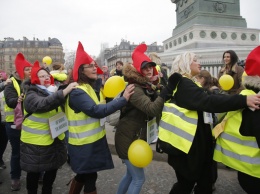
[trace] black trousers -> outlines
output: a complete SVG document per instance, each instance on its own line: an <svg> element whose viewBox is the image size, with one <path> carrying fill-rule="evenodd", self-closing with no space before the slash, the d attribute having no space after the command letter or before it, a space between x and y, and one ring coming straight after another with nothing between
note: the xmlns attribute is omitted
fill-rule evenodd
<svg viewBox="0 0 260 194"><path fill-rule="evenodd" d="M81 174L77 174L75 177L75 179L77 182L84 183L84 192L86 193L90 193L94 191L96 191L96 184L97 176L97 172L93 172L95 173Z"/></svg>
<svg viewBox="0 0 260 194"><path fill-rule="evenodd" d="M260 193L260 178L253 177L244 173L238 171L238 180L240 185L243 189L243 190L249 194L255 194Z"/></svg>
<svg viewBox="0 0 260 194"><path fill-rule="evenodd" d="M55 180L57 172L58 169L53 169L55 170L45 171L43 178L42 194L52 194L52 186ZM27 187L28 194L37 194L38 187L38 183L41 172L29 172L27 173L26 182L26 189Z"/></svg>
<svg viewBox="0 0 260 194"><path fill-rule="evenodd" d="M7 136L5 127L5 123L0 123L0 161L3 160L3 155L6 149L8 141L8 137Z"/></svg>

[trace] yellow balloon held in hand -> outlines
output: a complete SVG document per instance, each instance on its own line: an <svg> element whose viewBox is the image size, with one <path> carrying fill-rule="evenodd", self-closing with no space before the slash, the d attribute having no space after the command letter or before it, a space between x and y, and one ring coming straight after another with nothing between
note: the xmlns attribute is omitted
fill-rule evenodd
<svg viewBox="0 0 260 194"><path fill-rule="evenodd" d="M143 140L140 139L133 141L128 150L128 158L129 160L134 166L142 168L147 166L148 165L149 165L152 160L153 156L153 153L151 148L147 142Z"/></svg>
<svg viewBox="0 0 260 194"><path fill-rule="evenodd" d="M222 76L221 76L219 80L219 83L222 89L226 91L231 89L233 87L234 83L234 78L233 80L232 76L226 74Z"/></svg>
<svg viewBox="0 0 260 194"><path fill-rule="evenodd" d="M47 56L45 56L42 61L44 64L48 65L52 64L52 60L51 57Z"/></svg>
<svg viewBox="0 0 260 194"><path fill-rule="evenodd" d="M104 94L106 97L113 98L115 97L121 92L125 89L126 85L126 84L123 78L119 76L113 76L111 77L105 82L104 87Z"/></svg>

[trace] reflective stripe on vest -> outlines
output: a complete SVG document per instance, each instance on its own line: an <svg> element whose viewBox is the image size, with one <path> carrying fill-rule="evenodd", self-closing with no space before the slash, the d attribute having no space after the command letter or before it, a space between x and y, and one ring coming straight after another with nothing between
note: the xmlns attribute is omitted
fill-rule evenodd
<svg viewBox="0 0 260 194"><path fill-rule="evenodd" d="M251 136L242 136L239 131L240 126L242 121L242 110L237 110L239 111L235 111L229 112L226 116L228 119L225 125L224 131L217 139L216 145L214 153L214 160L222 163L232 168L244 173L255 177L260 178L260 149L255 137ZM255 94L252 90L243 90L240 94L247 95ZM229 119L229 115L234 115L232 116Z"/></svg>
<svg viewBox="0 0 260 194"><path fill-rule="evenodd" d="M5 114L6 122L14 122L14 109L9 107L6 103L5 100L5 96L3 99L5 106L4 105L4 110ZM12 84L13 84L16 91L17 91L18 97L20 96L20 87L18 83L14 77L9 78L12 80Z"/></svg>
<svg viewBox="0 0 260 194"><path fill-rule="evenodd" d="M34 113L28 117L24 120L22 125L21 140L22 142L37 145L41 145L45 146L49 145L53 143L54 139L53 140L50 133L49 122L49 118L61 112L61 108L58 108L58 111L54 110L48 112L42 113ZM65 134L63 133L58 136L58 137L61 141L65 138ZM24 115L28 114L26 113L26 111Z"/></svg>
<svg viewBox="0 0 260 194"><path fill-rule="evenodd" d="M76 113L69 106L69 98L68 96L65 107L65 112L68 119L69 131L69 143L73 145L80 145L92 143L100 139L105 136L105 131L100 125L100 119L92 118L82 112ZM93 89L89 84L84 84L76 88L81 89L84 91L93 99L96 104L99 104L99 101L94 90Z"/></svg>
<svg viewBox="0 0 260 194"><path fill-rule="evenodd" d="M164 106L160 123L159 124L159 139L170 144L175 147L186 153L188 153L191 147L196 131L198 119L198 115L196 111L191 111L180 107L175 104L171 103L165 103Z"/></svg>

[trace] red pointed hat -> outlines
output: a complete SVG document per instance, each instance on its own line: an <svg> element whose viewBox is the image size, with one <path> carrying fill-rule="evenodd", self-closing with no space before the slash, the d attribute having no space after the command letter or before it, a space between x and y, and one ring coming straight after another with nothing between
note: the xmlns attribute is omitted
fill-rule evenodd
<svg viewBox="0 0 260 194"><path fill-rule="evenodd" d="M39 61L35 61L31 71L31 84L36 84L40 85L40 81L37 74L40 70L44 70L50 75L51 85L55 84L54 83L54 79L51 75L45 68L41 67L40 66Z"/></svg>
<svg viewBox="0 0 260 194"><path fill-rule="evenodd" d="M257 47L250 52L246 60L245 71L248 76L260 76L260 46Z"/></svg>
<svg viewBox="0 0 260 194"><path fill-rule="evenodd" d="M32 67L32 64L27 61L22 53L19 53L16 55L15 62L16 71L22 80L24 79L24 68L27 67Z"/></svg>
<svg viewBox="0 0 260 194"><path fill-rule="evenodd" d="M147 45L145 44L141 44L139 45L135 48L135 49L132 54L133 65L137 70L140 74L141 72L141 68L145 66L147 63L151 64L154 68L153 67L154 71L154 75L157 75L158 73L155 67L156 65L155 63L151 61L151 60L148 56L143 53L145 53L147 49Z"/></svg>
<svg viewBox="0 0 260 194"><path fill-rule="evenodd" d="M80 66L84 64L88 65L93 61L94 61L96 65L98 65L96 63L84 50L83 46L79 40L78 49L77 47L76 57L73 70L73 77L74 81L78 81L78 70ZM97 66L97 70L97 74L103 74L103 71Z"/></svg>

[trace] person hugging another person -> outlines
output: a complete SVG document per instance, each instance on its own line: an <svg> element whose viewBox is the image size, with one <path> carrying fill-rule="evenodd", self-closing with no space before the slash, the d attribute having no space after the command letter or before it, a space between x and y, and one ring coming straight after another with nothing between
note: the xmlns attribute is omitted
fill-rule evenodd
<svg viewBox="0 0 260 194"><path fill-rule="evenodd" d="M159 97L156 91L157 87L156 86L159 81L155 63L150 60L149 57L144 54L147 49L147 44L141 44L134 49L132 56L133 64L126 64L123 70L123 73L129 84L134 84L135 86L134 92L126 106L122 110L120 118L115 135L115 145L118 156L126 166L126 172L119 184L117 194L139 194L145 181L144 168L135 167L129 160L128 155L128 149L132 142L138 139L142 139L146 141L147 127L147 122L155 118L159 119L162 111L163 105L167 95L171 94L175 86L168 86L163 89Z"/></svg>
<svg viewBox="0 0 260 194"><path fill-rule="evenodd" d="M173 99L164 105L161 119L159 127L159 137L157 143L158 150L160 150L168 154L168 164L174 168L177 179L177 181L173 186L169 194L190 194L194 187L194 194L208 194L212 193L212 168L213 150L212 133L210 125L204 122L203 112L208 112L212 113L217 112L224 112L236 110L248 107L248 106L257 109L260 101L260 95L252 95L246 96L235 94L237 95L227 95L217 94L211 95L205 92L203 88L194 81L196 81L195 77L200 73L201 67L199 62L195 54L190 52L186 52L175 57L172 65L171 74L179 74L183 76L177 84L177 88L174 90ZM174 84L169 78L168 84Z"/></svg>
<svg viewBox="0 0 260 194"><path fill-rule="evenodd" d="M67 156L66 146L64 141L65 133L57 134L59 137L53 138L50 132L49 119L50 118L62 112L60 107L65 101L65 97L78 83L71 83L63 90L53 91L53 88L49 89L54 83L54 79L46 69L40 67L38 61L36 61L32 69L30 80L25 81L24 86L26 93L24 101L25 117L22 125L21 142L21 161L20 159L21 169L27 172L26 181L26 187L29 194L37 194L38 186L38 182L41 172L45 171L43 178L42 194L51 194L53 182L55 181L57 170L66 162Z"/></svg>
<svg viewBox="0 0 260 194"><path fill-rule="evenodd" d="M225 124L224 131L217 139L217 143L214 154L214 158L217 162L221 162L226 165L233 169L237 170L238 176L238 180L240 185L246 193L251 194L255 194L260 193L260 119L260 109L253 109L245 108L236 111L230 112L226 115L227 121ZM242 79L242 83L246 88L240 92L243 96L247 96L254 95L260 92L260 45L250 52L246 60L245 71ZM255 100L258 105L260 104L260 100Z"/></svg>
<svg viewBox="0 0 260 194"><path fill-rule="evenodd" d="M95 90L95 83L98 77L98 75L103 73L96 63L84 50L83 45L79 42L76 55L73 72L73 78L79 85L76 89L72 91L66 101L65 110L68 121L69 128L68 151L70 158L70 165L73 171L77 174L73 179L70 187L69 194L79 194L84 186L84 194L97 194L96 183L99 171L106 170L114 168L113 162L106 138L106 133L104 127L104 120L103 118L120 109L127 104L127 102L133 93L134 85L132 84L126 87L121 97L106 104L105 105L103 95L99 91Z"/></svg>

